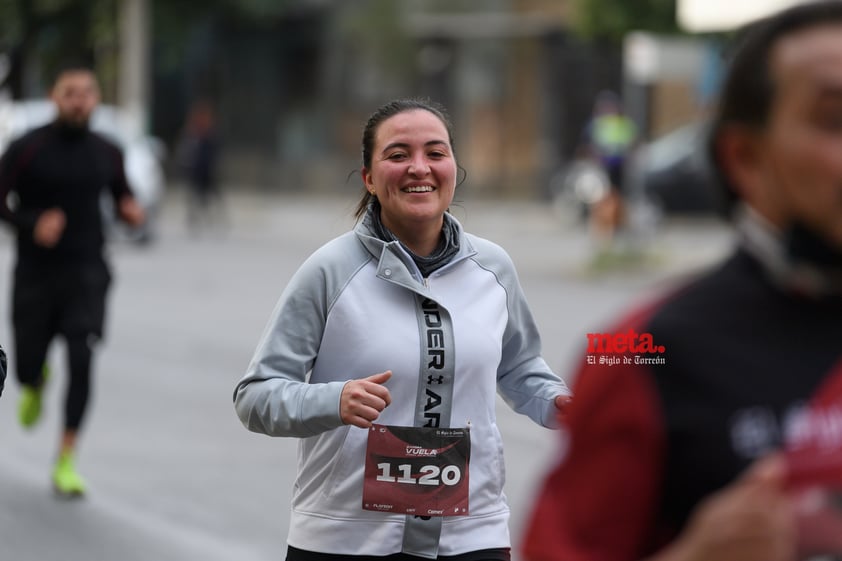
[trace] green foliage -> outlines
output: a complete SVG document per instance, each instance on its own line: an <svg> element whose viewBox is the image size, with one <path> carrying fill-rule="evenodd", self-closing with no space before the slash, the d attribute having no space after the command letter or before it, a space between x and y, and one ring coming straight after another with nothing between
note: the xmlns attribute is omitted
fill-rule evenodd
<svg viewBox="0 0 842 561"><path fill-rule="evenodd" d="M23 66L35 64L45 79L51 75L57 65L67 58L92 59L103 83L106 95L112 91L118 70L120 10L123 0L0 0L0 53L12 54L14 68L11 75L6 81L15 96L21 95ZM295 0L147 0L156 41L164 49L163 60L175 60L183 54L183 46L194 24L212 14L257 23L273 21L300 2Z"/></svg>
<svg viewBox="0 0 842 561"><path fill-rule="evenodd" d="M226 0L222 3L225 4L227 9L231 10L245 18L258 22L267 18L276 18L284 14L294 2L290 0Z"/></svg>
<svg viewBox="0 0 842 561"><path fill-rule="evenodd" d="M0 51L10 58L10 69L2 84L9 87L13 96L38 95L38 89L47 90L51 77L59 66L69 60L91 62L100 75L106 97L112 96L116 79L117 56L119 51L117 26L118 0L0 0ZM33 83L31 75L26 84L29 90L24 92L24 68L37 68L38 83Z"/></svg>
<svg viewBox="0 0 842 561"><path fill-rule="evenodd" d="M22 35L22 25L18 3L14 0L0 0L0 49L5 50L18 41L19 41Z"/></svg>
<svg viewBox="0 0 842 561"><path fill-rule="evenodd" d="M590 39L621 41L625 34L632 31L648 31L656 33L679 33L676 17L676 0L574 0L574 25L577 32Z"/></svg>
<svg viewBox="0 0 842 561"><path fill-rule="evenodd" d="M300 4L300 0L148 0L151 9L152 25L157 56L156 62L164 71L171 71L183 63L184 53L191 36L199 25L214 21L241 22L252 26L259 25L272 26L291 9Z"/></svg>
<svg viewBox="0 0 842 561"><path fill-rule="evenodd" d="M342 17L338 18L338 33L347 40L349 44L367 53L369 59L375 61L377 67L384 69L393 76L400 76L412 71L407 66L406 61L411 60L413 40L407 36L401 17L403 12L398 3L393 0L364 0L345 7Z"/></svg>
<svg viewBox="0 0 842 561"><path fill-rule="evenodd" d="M0 49L7 50L26 38L34 28L39 28L48 23L55 22L68 13L74 11L85 8L91 2L83 2L79 0L0 0Z"/></svg>

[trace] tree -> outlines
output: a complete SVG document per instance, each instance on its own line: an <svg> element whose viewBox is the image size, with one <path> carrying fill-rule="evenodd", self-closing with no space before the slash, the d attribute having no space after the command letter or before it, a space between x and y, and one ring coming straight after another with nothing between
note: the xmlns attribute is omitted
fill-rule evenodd
<svg viewBox="0 0 842 561"><path fill-rule="evenodd" d="M116 96L117 74L119 70L119 12L122 2L118 0L0 0L0 55L5 55L8 70L4 76L0 76L0 89L7 89L15 99L43 92L55 71L66 61L82 62L93 67L99 76L105 100L113 100ZM156 33L161 33L176 49L183 43L192 23L210 13L221 13L223 17L240 18L254 22L270 21L296 4L291 0L149 0L152 7Z"/></svg>
<svg viewBox="0 0 842 561"><path fill-rule="evenodd" d="M208 21L247 22L251 25L272 25L300 2L290 0L149 0L152 9L153 27L155 31L156 44L160 51L160 63L166 67L182 65L183 61L184 51L196 26Z"/></svg>
<svg viewBox="0 0 842 561"><path fill-rule="evenodd" d="M118 0L0 0L0 52L6 55L8 71L0 83L0 88L8 89L14 99L32 94L47 87L49 79L62 64L70 60L91 65L99 72L106 98L113 95L116 78L117 57L116 24Z"/></svg>
<svg viewBox="0 0 842 561"><path fill-rule="evenodd" d="M676 17L676 0L574 0L574 29L587 38L620 42L627 32L639 30L660 33L679 33Z"/></svg>

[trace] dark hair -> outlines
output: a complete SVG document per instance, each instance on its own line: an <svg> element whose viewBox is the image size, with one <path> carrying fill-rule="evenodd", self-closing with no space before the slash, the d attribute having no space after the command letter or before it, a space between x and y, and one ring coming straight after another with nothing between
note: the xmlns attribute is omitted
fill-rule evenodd
<svg viewBox="0 0 842 561"><path fill-rule="evenodd" d="M69 58L62 61L57 65L52 73L52 80L50 84L51 88L55 86L61 77L69 73L83 72L92 74L96 79L96 73L92 64L87 61L80 58Z"/></svg>
<svg viewBox="0 0 842 561"><path fill-rule="evenodd" d="M746 26L739 34L724 81L717 109L711 124L708 140L708 153L716 178L722 187L724 212L729 215L738 197L737 192L718 159L717 150L718 139L723 129L730 125L740 125L761 131L768 123L776 90L770 66L771 51L782 38L808 28L842 23L842 2L835 0L825 0L797 5Z"/></svg>
<svg viewBox="0 0 842 561"><path fill-rule="evenodd" d="M423 110L433 114L444 124L448 134L448 139L452 150L454 145L453 132L453 127L445 109L439 104L424 98L401 98L389 102L381 106L369 117L363 130L362 141L362 164L366 169L370 169L376 134L379 127L384 121L398 114L415 110ZM358 220L363 216L373 196L364 187L364 192L355 210L355 216Z"/></svg>

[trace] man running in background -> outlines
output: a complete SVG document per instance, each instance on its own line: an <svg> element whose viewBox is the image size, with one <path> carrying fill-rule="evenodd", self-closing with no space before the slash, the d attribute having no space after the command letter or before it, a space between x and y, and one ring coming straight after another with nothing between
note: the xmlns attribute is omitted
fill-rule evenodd
<svg viewBox="0 0 842 561"><path fill-rule="evenodd" d="M88 129L88 121L100 99L98 82L93 72L86 67L74 66L60 70L49 93L58 114L53 122L29 132L11 144L0 162L0 216L17 231L17 261L14 269L12 315L15 339L13 360L20 385L19 420L24 427L32 428L40 418L48 349L52 339L60 335L66 342L69 378L65 403L64 426L52 478L54 489L63 496L81 496L85 490L85 482L75 468L74 459L78 433L86 410L90 392L93 349L103 334L106 297L111 278L104 252L104 236L101 212L101 194L106 189L113 199L118 216L129 225L138 226L144 222L144 212L134 198L125 178L122 154L114 144Z"/></svg>

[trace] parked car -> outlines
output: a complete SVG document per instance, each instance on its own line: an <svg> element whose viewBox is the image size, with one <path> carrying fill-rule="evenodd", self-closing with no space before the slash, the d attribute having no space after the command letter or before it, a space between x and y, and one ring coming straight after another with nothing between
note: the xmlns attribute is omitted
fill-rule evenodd
<svg viewBox="0 0 842 561"><path fill-rule="evenodd" d="M146 210L147 222L139 228L130 228L117 221L114 216L113 205L104 199L103 212L109 235L121 239L127 239L139 243L149 243L155 238L158 212L164 192L165 180L163 165L165 149L162 141L138 131L125 111L113 105L101 104L92 114L90 123L91 129L109 138L122 149L127 180L141 206ZM55 106L47 99L32 100L0 100L0 153L4 152L10 142L30 130L51 121L55 115Z"/></svg>
<svg viewBox="0 0 842 561"><path fill-rule="evenodd" d="M631 171L632 175L630 184L634 187L665 214L699 215L717 213L719 201L718 187L713 178L708 159L706 146L707 124L701 121L684 125L641 146Z"/></svg>

